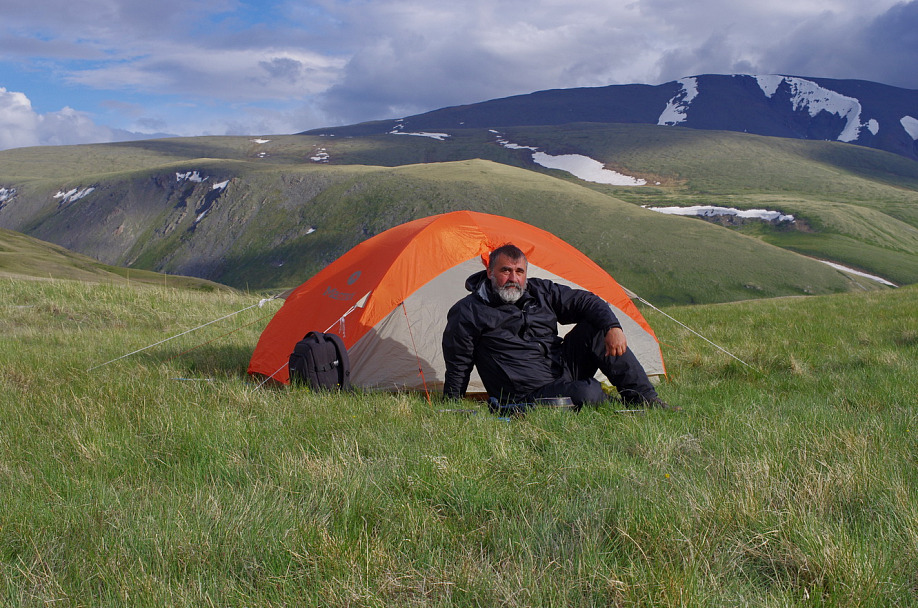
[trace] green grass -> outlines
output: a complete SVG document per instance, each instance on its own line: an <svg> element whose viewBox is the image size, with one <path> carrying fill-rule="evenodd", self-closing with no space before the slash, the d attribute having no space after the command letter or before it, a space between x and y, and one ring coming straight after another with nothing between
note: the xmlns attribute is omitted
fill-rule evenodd
<svg viewBox="0 0 918 608"><path fill-rule="evenodd" d="M625 417L606 407L574 414L545 410L505 423L473 403L473 415L440 412L443 405L412 394L321 395L304 390L259 388L243 374L258 334L277 304L251 308L228 319L90 372L89 368L259 302L254 294L196 292L148 286L3 279L0 320L0 604L15 606L391 606L918 606L918 481L915 396L918 385L918 290L911 288L855 295L786 298L665 310L755 368L741 364L653 310L645 313L663 342L670 377L659 388L661 396L686 410Z"/></svg>
<svg viewBox="0 0 918 608"><path fill-rule="evenodd" d="M883 278L898 284L907 284L918 269L918 259L902 252L874 246L852 238L835 234L810 235L806 237L793 233L773 233L762 237L767 241L785 249L847 265L869 273L883 273ZM890 261L898 261L894 268L888 265Z"/></svg>
<svg viewBox="0 0 918 608"><path fill-rule="evenodd" d="M53 244L41 241L16 232L0 228L0 276L6 277L44 279L75 279L92 282L105 282L151 284L211 291L227 291L231 289L224 285L197 278L173 275L169 276L140 269L131 269L103 264L91 258L73 252Z"/></svg>

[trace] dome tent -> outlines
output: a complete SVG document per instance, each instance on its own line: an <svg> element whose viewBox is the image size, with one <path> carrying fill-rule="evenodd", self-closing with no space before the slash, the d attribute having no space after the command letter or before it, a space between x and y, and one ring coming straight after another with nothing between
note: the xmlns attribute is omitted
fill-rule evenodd
<svg viewBox="0 0 918 608"><path fill-rule="evenodd" d="M465 279L484 268L490 251L508 242L516 245L528 256L528 275L591 291L605 300L621 322L630 346L650 377L665 374L660 347L653 332L626 292L610 275L573 246L545 231L515 219L471 211L458 211L423 218L399 225L360 243L287 295L285 302L265 328L251 357L248 372L288 383L287 360L297 342L309 331L338 333L349 352L352 385L372 389L441 391L445 376L441 342L448 309L466 294ZM480 379L473 371L468 393L484 393Z"/></svg>

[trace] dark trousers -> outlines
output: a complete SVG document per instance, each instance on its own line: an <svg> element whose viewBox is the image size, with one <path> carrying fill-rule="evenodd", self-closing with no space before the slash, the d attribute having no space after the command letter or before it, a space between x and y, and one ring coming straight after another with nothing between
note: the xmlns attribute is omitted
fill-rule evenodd
<svg viewBox="0 0 918 608"><path fill-rule="evenodd" d="M637 404L655 398L657 394L646 373L629 347L622 356L605 356L604 332L587 323L577 324L563 339L562 356L565 370L562 378L535 391L528 397L532 400L549 397L570 397L575 406L601 403L609 400L599 381L593 377L599 369L617 390L624 402Z"/></svg>

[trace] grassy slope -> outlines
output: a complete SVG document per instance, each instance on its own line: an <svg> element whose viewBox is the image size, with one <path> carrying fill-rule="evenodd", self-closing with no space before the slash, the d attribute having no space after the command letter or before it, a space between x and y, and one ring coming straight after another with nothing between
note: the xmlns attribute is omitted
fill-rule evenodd
<svg viewBox="0 0 918 608"><path fill-rule="evenodd" d="M918 277L918 163L893 155L844 144L760 137L736 133L634 125L569 125L562 127L505 129L501 135L516 143L535 146L552 154L585 154L627 174L643 177L656 186L631 188L585 184L593 189L637 204L664 205L716 204L746 208L776 208L801 218L822 234L804 247L808 235L773 232L763 236L768 242L812 255L829 258L884 275L903 283L913 283ZM413 162L434 158L445 160L474 151L495 161L549 173L563 179L572 179L562 172L542 170L528 161L528 152L507 150L496 145L494 134L456 132L454 149L437 153L439 142L423 142ZM397 162L405 157L408 138L380 137L334 142L325 147L336 162Z"/></svg>
<svg viewBox="0 0 918 608"><path fill-rule="evenodd" d="M837 292L853 286L844 275L827 267L716 226L650 212L573 182L489 161L474 160L387 168L357 165L329 166L200 162L168 165L164 170L137 172L128 185L97 194L106 198L91 205L76 203L62 210L52 201L40 229L50 235L69 226L88 227L85 238L70 247L108 247L116 262L194 275L202 251L221 260L219 267L210 269L221 282L241 287L264 288L298 284L358 242L389 227L417 217L458 209L473 209L518 218L555 233L582 249L623 283L655 302L708 302L759 297ZM225 198L195 230L191 239L188 231L195 214L182 208L181 220L172 204L157 212L152 202L130 196L132 191L144 191L153 175L164 174L167 182L174 173L193 169L234 179ZM108 226L100 244L98 226ZM198 192L211 189L205 183Z"/></svg>
<svg viewBox="0 0 918 608"><path fill-rule="evenodd" d="M647 177L655 186L628 188L585 184L564 173L532 166L527 153L499 147L494 134L483 130L457 132L448 143L412 136L381 136L368 138L268 137L270 143L256 144L251 137L198 138L0 152L4 172L0 186L20 180L21 188L46 201L58 189L83 186L118 175L122 179L202 168L238 177L240 192L232 218L214 226L225 232L243 217L254 222L252 235L234 234L235 248L225 252L219 279L238 286L297 283L360 240L405 219L460 208L473 208L503 213L551 229L595 257L616 277L634 267L636 277L622 280L669 301L715 301L757 294L806 293L806 287L791 290L755 275L740 284L716 280L726 261L759 256L747 242L746 253L730 251L741 239L695 226L698 220L671 218L678 230L659 229L646 219L647 231L627 230L614 214L599 218L585 214L571 222L557 210L572 207L622 211L621 200L638 204L709 204L776 208L804 219L814 233L755 230L752 237L791 250L844 263L901 283L918 282L918 163L854 146L640 125L574 125L561 128L511 129L503 134L510 139L556 153L583 152L627 173ZM200 251L224 245L215 240L174 253L180 233L158 244L151 230L120 249L125 258L111 261L186 273ZM519 175L494 167L471 170L464 178L455 178L456 166L443 162L480 157L528 171ZM532 170L578 185L563 192L551 182L531 175ZM328 151L335 166L317 166L307 159L321 149ZM72 218L62 215L45 226L47 239ZM289 224L318 225L322 229L310 239ZM698 293L698 279L712 279L710 271L694 272L705 264L714 269L714 282ZM424 170L396 171L382 168L430 162ZM688 290L666 279L667 274L687 277ZM678 252L671 238L680 230L697 240L680 239ZM583 186L606 197L600 206ZM787 264L779 264L772 273L788 275ZM86 246L98 248L110 240L107 236ZM762 271L754 266L737 268L735 273ZM57 207L49 205L43 213L54 219ZM657 260L650 269L640 263L649 256ZM110 175L97 174L100 165L111 169ZM819 294L826 288L820 280L813 290ZM105 217L81 222L93 226Z"/></svg>
<svg viewBox="0 0 918 608"><path fill-rule="evenodd" d="M918 513L914 395L918 385L918 292L913 287L869 294L776 299L666 310L757 369L753 372L652 310L646 314L664 343L670 378L659 388L663 397L686 407L685 413L623 417L606 408L574 414L546 411L507 424L483 412L464 418L413 395L316 395L303 390L258 390L243 375L253 343L274 307L249 309L225 321L89 373L88 368L256 303L242 294L203 293L148 287L4 279L0 326L0 603L11 605L177 606L388 605L871 606L916 605Z"/></svg>
<svg viewBox="0 0 918 608"><path fill-rule="evenodd" d="M781 231L759 232L766 241L791 250L852 265L903 283L914 283L918 273L918 163L892 155L843 144L759 137L733 133L616 125L607 127L588 126L578 131L574 129L519 129L505 134L515 141L543 146L554 154L578 151L607 162L610 167L663 182L660 187L630 189L592 186L634 203L650 205L685 205L708 204L736 207L777 209L806 221L818 234Z"/></svg>
<svg viewBox="0 0 918 608"><path fill-rule="evenodd" d="M147 140L123 143L70 146L48 146L0 151L4 179L24 181L45 180L60 182L62 187L72 180L80 180L87 176L91 179L107 174L116 174L192 160L209 159L237 160L253 155L252 150L258 147L249 138L237 137L199 137L190 138Z"/></svg>
<svg viewBox="0 0 918 608"><path fill-rule="evenodd" d="M210 291L219 290L229 290L226 286L201 279L173 275L169 276L144 270L132 269L106 265L86 256L78 254L53 244L44 242L13 231L0 228L0 276L17 278L68 279L92 282L130 282L162 285Z"/></svg>
<svg viewBox="0 0 918 608"><path fill-rule="evenodd" d="M413 218L455 209L471 209L517 218L552 232L577 246L624 284L654 301L705 302L791 294L824 293L851 288L848 279L837 271L719 227L656 214L571 183L485 161L464 161L446 164L406 166L394 169L364 170L326 190L301 212L299 224L320 226L318 234L303 235L279 251L271 246L242 238L237 244L240 256L227 264L226 281L237 284L246 276L253 277L269 258L284 262L272 271L271 281L288 279L294 285L308 271L322 267L314 260L332 243L340 254L367 236ZM279 216L277 228L255 233L280 231L288 218ZM267 287L250 279L252 287ZM334 225L334 233L320 228Z"/></svg>

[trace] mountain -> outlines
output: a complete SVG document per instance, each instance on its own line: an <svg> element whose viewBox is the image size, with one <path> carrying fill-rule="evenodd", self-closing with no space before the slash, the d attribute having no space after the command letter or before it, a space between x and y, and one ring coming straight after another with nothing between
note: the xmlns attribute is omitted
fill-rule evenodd
<svg viewBox="0 0 918 608"><path fill-rule="evenodd" d="M0 225L119 267L198 277L243 289L278 289L297 285L360 242L395 225L423 216L464 209L505 215L547 230L576 246L633 291L656 303L700 303L884 288L882 283L823 264L830 261L900 284L918 283L918 162L900 154L842 142L770 136L658 124L660 115L649 124L594 121L610 107L597 90L587 88L575 106L592 110L568 115L573 122L495 127L482 107L443 110L459 127L413 119L358 125L306 135L178 138L80 146L39 147L0 151ZM700 80L677 83L654 110L649 102L662 88L634 87L646 100L633 109L697 122L711 114L700 98L709 85ZM867 111L867 94L857 114L848 111L843 125L825 111L814 116L839 133L853 133L848 124L868 124L856 132L884 135L886 119ZM521 96L515 111L506 99L490 102L504 108L507 119L550 122L539 99L557 93L566 99L574 91ZM716 206L729 213L704 221L670 214L676 207L706 210ZM793 84L782 76L774 81L772 100ZM727 87L733 80L753 84L746 77L712 79ZM755 87L773 90L758 78Z"/></svg>
<svg viewBox="0 0 918 608"><path fill-rule="evenodd" d="M918 159L918 91L899 88L861 80L842 80L774 75L700 75L658 85L615 85L603 87L550 90L437 110L396 120L378 121L343 127L320 129L304 132L313 135L365 136L387 133L436 132L467 128L504 128L516 126L540 126L576 123L606 123L649 124L711 130L723 130L787 138L846 142L891 152L914 160Z"/></svg>

